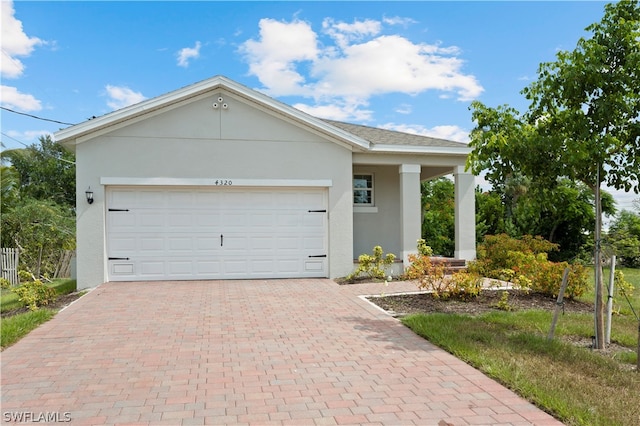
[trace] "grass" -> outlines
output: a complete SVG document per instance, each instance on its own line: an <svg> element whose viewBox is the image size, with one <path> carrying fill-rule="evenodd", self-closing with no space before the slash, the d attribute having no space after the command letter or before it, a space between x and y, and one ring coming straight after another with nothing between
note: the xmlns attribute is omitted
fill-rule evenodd
<svg viewBox="0 0 640 426"><path fill-rule="evenodd" d="M624 275L625 280L634 286L633 296L629 298L636 314L640 315L640 269L625 268L617 267L615 271L621 271ZM614 289L613 310L622 314L633 316L633 312L628 302L623 295L619 293L617 289ZM589 290L578 299L590 303L594 303L595 299L594 272L591 267L588 274ZM608 288L610 268L603 268L603 281L605 288L603 298L606 304L608 293Z"/></svg>
<svg viewBox="0 0 640 426"><path fill-rule="evenodd" d="M57 312L51 309L37 309L39 310L26 312L0 319L0 345L3 349L13 344L43 323L52 318ZM9 290L3 290L0 299L0 311L3 313L22 307L21 303L18 299L17 295ZM51 287L55 288L58 295L68 294L76 291L76 281L69 279L58 279L49 284Z"/></svg>
<svg viewBox="0 0 640 426"><path fill-rule="evenodd" d="M12 345L43 323L51 319L56 313L56 311L49 309L40 309L35 311L31 311L1 319L0 342L0 346L4 349Z"/></svg>
<svg viewBox="0 0 640 426"><path fill-rule="evenodd" d="M22 307L21 303L18 299L17 294L8 289L3 289L0 296L0 312L3 313ZM50 283L46 284L55 289L57 294L60 295L68 294L76 291L76 280L68 279L57 279Z"/></svg>
<svg viewBox="0 0 640 426"><path fill-rule="evenodd" d="M627 347L629 351L617 354L615 358L602 356L599 352L570 343L566 339L570 337L590 338L593 333L593 315L573 313L561 315L553 342L546 339L553 313L545 311L493 312L478 316L443 314L421 314L405 317L402 322L418 334L486 373L568 425L628 425L640 423L640 373L632 370L637 361L638 321L629 309L625 311L620 304L619 313L613 316L611 342ZM631 302L637 313L640 306L640 270L625 269L625 278L637 287ZM584 300L593 303L592 295L584 295Z"/></svg>

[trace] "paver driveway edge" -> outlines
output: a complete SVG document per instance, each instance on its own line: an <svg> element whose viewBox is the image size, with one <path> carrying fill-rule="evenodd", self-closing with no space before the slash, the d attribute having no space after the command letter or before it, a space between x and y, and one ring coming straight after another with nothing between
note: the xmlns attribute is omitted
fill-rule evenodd
<svg viewBox="0 0 640 426"><path fill-rule="evenodd" d="M69 416L72 424L281 424L496 425L552 425L561 423L470 366L419 337L395 319L357 296L380 293L379 285L340 286L326 278L281 280L106 283L96 288L10 348L2 352L2 423L9 423L18 416L52 415L64 420ZM415 289L410 283L393 283L383 291L387 294Z"/></svg>

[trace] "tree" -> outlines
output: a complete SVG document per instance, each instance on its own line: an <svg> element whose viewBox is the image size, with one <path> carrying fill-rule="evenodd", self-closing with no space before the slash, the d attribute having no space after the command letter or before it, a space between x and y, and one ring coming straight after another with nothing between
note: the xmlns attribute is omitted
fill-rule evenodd
<svg viewBox="0 0 640 426"><path fill-rule="evenodd" d="M1 219L2 233L1 237L2 247L17 247L20 251L20 261L21 267L27 269L37 277L42 276L52 276L58 264L62 250L71 250L75 248L75 218L70 209L50 201L26 197L17 202L10 210L2 212Z"/></svg>
<svg viewBox="0 0 640 426"><path fill-rule="evenodd" d="M454 253L455 241L455 206L454 208L455 198L454 194L455 186L451 179L443 178L429 181L423 181L421 185L423 215L422 226L422 237L433 250L435 254L452 257Z"/></svg>
<svg viewBox="0 0 640 426"><path fill-rule="evenodd" d="M17 199L19 194L19 173L11 166L0 165L0 204L1 202L0 212L3 212L11 208Z"/></svg>
<svg viewBox="0 0 640 426"><path fill-rule="evenodd" d="M2 163L10 162L12 166L19 175L20 189L20 196L44 200L49 200L72 209L75 207L75 160L74 155L55 142L47 135L39 138L39 144L33 144L26 148L2 151Z"/></svg>
<svg viewBox="0 0 640 426"><path fill-rule="evenodd" d="M610 244L619 260L622 265L635 268L640 268L640 213L623 210L619 214L611 224L607 238L608 244Z"/></svg>
<svg viewBox="0 0 640 426"><path fill-rule="evenodd" d="M596 266L596 348L604 348L604 311L600 248L602 219L601 185L605 183L614 188L640 192L640 26L640 10L638 0L606 4L603 20L586 28L593 35L589 38L581 38L572 52L558 52L556 61L541 64L538 71L538 79L522 91L531 102L527 115L521 117L517 111L506 107L495 109L487 108L477 102L472 105L477 126L472 133L471 146L475 149L468 161L474 171L485 167L502 169L499 174L512 173L515 169L530 178L540 187L554 188L561 177L586 184L593 192L595 200L594 254Z"/></svg>
<svg viewBox="0 0 640 426"><path fill-rule="evenodd" d="M487 191L483 192L478 187L475 194L476 204L476 237L478 244L484 240L485 235L495 235L507 233L505 221L505 208L502 200L499 194L495 191Z"/></svg>

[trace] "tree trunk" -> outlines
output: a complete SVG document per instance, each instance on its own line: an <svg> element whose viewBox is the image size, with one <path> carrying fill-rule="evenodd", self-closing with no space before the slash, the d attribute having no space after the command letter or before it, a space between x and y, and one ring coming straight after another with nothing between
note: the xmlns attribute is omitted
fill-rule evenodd
<svg viewBox="0 0 640 426"><path fill-rule="evenodd" d="M595 229L595 251L594 255L595 285L595 349L604 349L604 339L605 335L604 328L604 314L603 291L602 268L601 238L602 220L602 209L600 185L600 175L599 172L595 189L595 197L596 211L595 220L596 224ZM598 170L601 167L598 164Z"/></svg>

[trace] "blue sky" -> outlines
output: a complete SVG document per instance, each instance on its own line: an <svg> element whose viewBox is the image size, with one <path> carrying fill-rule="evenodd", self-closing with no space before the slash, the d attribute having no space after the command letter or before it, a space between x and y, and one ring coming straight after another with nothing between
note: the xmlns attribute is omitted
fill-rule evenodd
<svg viewBox="0 0 640 426"><path fill-rule="evenodd" d="M539 63L553 61L558 50L573 50L579 38L587 35L583 28L602 19L605 2L434 1L278 2L151 2L42 2L2 0L2 106L18 112L72 124L221 74L316 116L467 142L473 125L468 107L474 98L492 107L507 103L523 112L529 105L519 92L534 80ZM36 142L39 136L67 126L1 110L3 149L17 148ZM630 209L636 194L615 194L620 208Z"/></svg>

